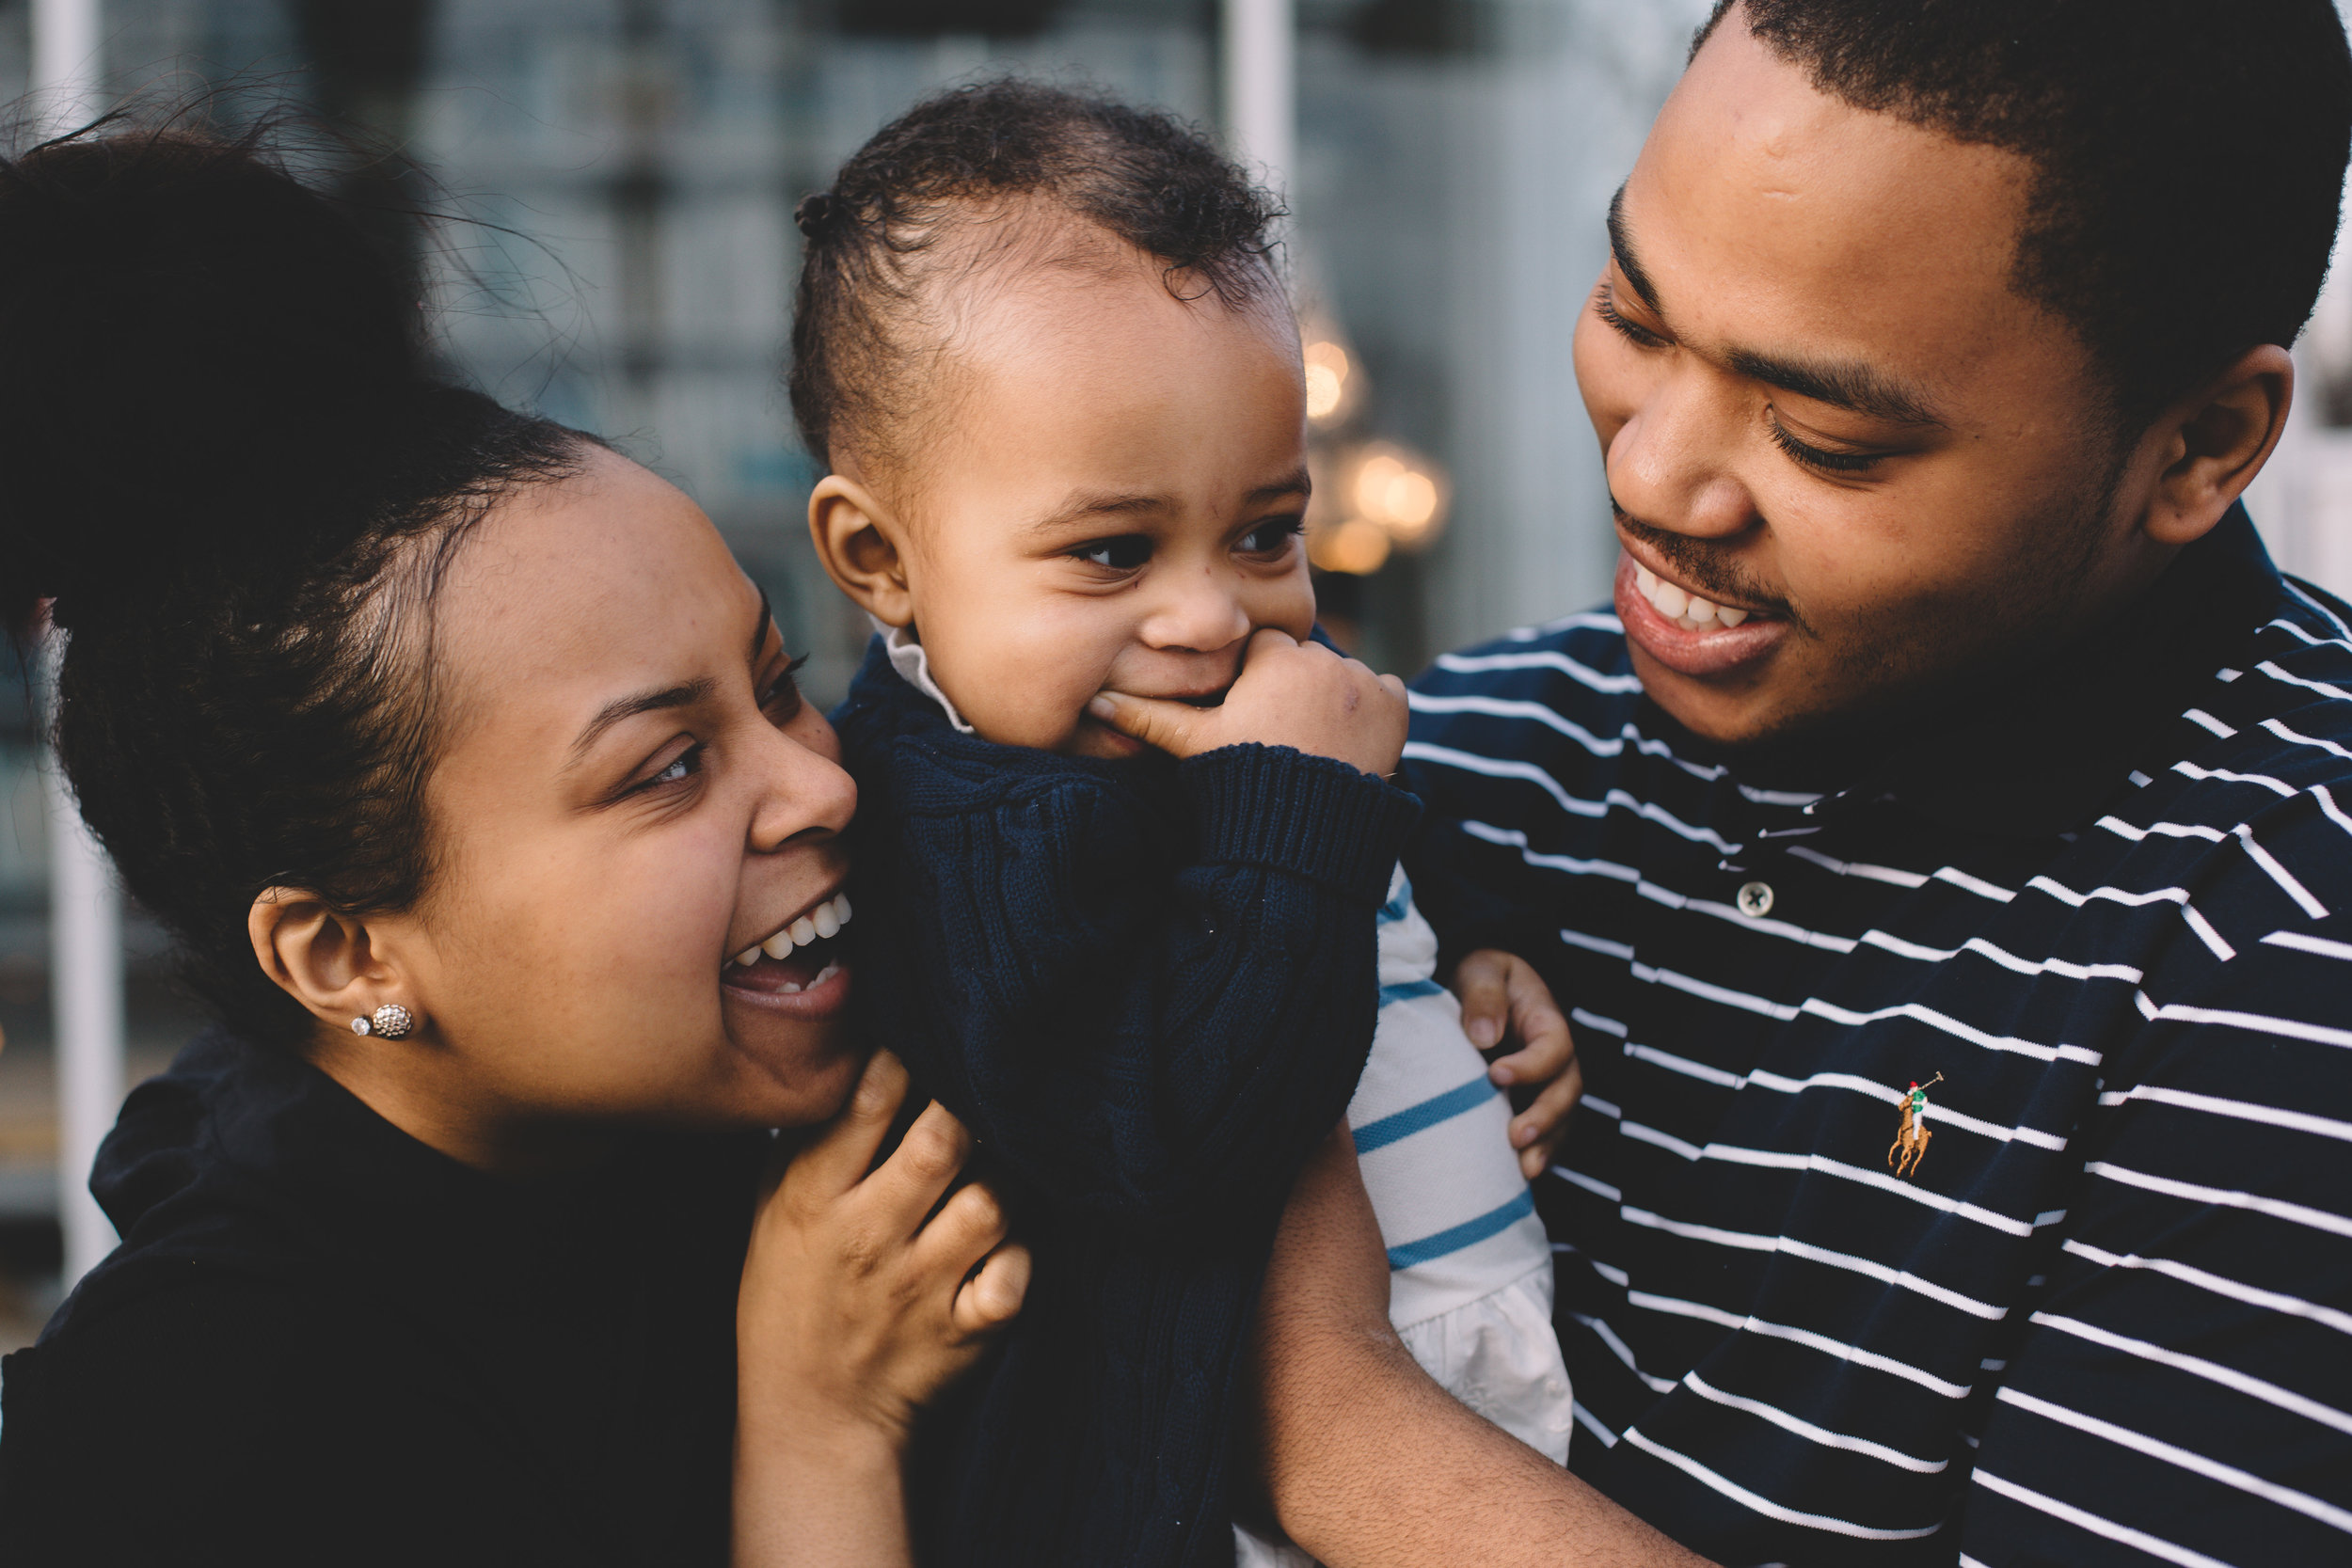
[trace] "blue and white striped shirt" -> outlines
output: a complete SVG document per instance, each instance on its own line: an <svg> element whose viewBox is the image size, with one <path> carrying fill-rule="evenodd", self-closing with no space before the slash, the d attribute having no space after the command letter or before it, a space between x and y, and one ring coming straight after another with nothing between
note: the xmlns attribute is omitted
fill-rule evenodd
<svg viewBox="0 0 2352 1568"><path fill-rule="evenodd" d="M1965 712L1866 742L1775 756L1711 752L1644 699L1613 616L1589 614L1444 658L1417 684L1408 778L1431 813L1411 863L1417 896L1453 950L1502 945L1535 962L1573 1018L1589 1088L1539 1203L1557 1251L1558 1327L1578 1399L1574 1468L1681 1542L1723 1563L2260 1564L2352 1561L2352 641L2340 610L2276 576L2237 510L2114 628ZM1907 1085L1935 1077L1924 1157L1903 1177L1890 1158Z"/></svg>

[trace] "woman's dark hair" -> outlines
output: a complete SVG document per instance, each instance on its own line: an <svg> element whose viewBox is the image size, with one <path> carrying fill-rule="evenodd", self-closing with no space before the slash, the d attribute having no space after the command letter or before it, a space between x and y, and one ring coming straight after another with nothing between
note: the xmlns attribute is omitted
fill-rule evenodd
<svg viewBox="0 0 2352 1568"><path fill-rule="evenodd" d="M1733 11L1775 55L1804 71L1818 89L1865 110L1887 113L1959 140L1998 147L2023 157L2034 171L2013 270L2017 291L2074 326L2106 375L2122 424L2132 428L2250 346L2292 343L2310 314L2329 264L2352 135L2352 53L2332 0L1720 0L1692 51Z"/></svg>
<svg viewBox="0 0 2352 1568"><path fill-rule="evenodd" d="M1163 113L1025 81L1001 80L947 91L927 99L880 131L842 166L832 190L803 200L795 214L805 241L792 338L790 400L807 451L821 463L845 446L882 464L902 460L936 360L940 320L925 292L938 277L941 244L979 220L1013 215L1027 202L1082 220L1162 262L1171 290L1216 293L1228 306L1254 305L1279 291L1269 230L1281 211L1198 131ZM1025 237L1014 225L1004 232L1009 244Z"/></svg>
<svg viewBox="0 0 2352 1568"><path fill-rule="evenodd" d="M64 636L55 738L85 817L109 850L128 889L182 939L191 978L231 1024L261 1038L300 1039L313 1021L260 969L246 936L251 903L271 887L302 888L351 914L406 910L424 894L434 863L425 793L437 732L430 606L453 550L489 505L516 487L572 472L587 438L442 381L431 372L423 311L397 263L373 248L338 205L287 171L260 132L237 137L117 121L0 160L0 612L23 649L52 625Z"/></svg>

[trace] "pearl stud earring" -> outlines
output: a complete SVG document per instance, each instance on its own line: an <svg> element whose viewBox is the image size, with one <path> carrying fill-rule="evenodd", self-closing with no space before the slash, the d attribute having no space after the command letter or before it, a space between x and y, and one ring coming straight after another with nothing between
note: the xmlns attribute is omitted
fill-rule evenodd
<svg viewBox="0 0 2352 1568"><path fill-rule="evenodd" d="M354 1018L351 1022L353 1033L362 1036L372 1035L396 1040L408 1035L414 1026L414 1017L407 1008L396 1003L388 1003L375 1009L372 1015Z"/></svg>

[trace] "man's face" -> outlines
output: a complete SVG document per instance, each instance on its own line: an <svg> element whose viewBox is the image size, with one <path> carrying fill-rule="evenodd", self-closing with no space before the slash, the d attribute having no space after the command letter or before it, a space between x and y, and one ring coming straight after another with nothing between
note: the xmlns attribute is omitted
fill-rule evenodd
<svg viewBox="0 0 2352 1568"><path fill-rule="evenodd" d="M1968 145L1825 96L1751 37L1736 11L1717 28L1662 112L1623 191L1613 226L1613 253L1575 336L1579 383L1602 445L1623 547L1615 592L1637 671L1651 697L1692 731L1730 744L1890 710L1939 686L1993 671L2051 642L2131 588L2149 567L2128 542L2130 504L2109 505L2118 467L2101 387L2079 339L2009 282L2030 169L2013 154Z"/></svg>

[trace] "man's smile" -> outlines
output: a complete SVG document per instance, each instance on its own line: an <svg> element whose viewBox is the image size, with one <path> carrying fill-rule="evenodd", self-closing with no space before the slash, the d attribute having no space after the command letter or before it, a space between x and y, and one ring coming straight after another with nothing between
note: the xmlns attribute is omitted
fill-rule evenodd
<svg viewBox="0 0 2352 1568"><path fill-rule="evenodd" d="M1614 585L1615 609L1634 647L1676 673L1696 678L1721 676L1755 668L1768 658L1791 633L1788 619L1705 600L1637 562L1629 553L1621 555Z"/></svg>

